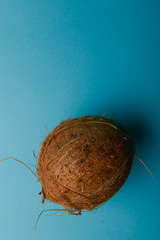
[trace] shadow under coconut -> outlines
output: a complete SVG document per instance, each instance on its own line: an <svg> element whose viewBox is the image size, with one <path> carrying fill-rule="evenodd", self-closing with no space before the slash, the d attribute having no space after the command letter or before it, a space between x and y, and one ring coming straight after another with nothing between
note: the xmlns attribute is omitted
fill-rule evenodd
<svg viewBox="0 0 160 240"><path fill-rule="evenodd" d="M155 144L155 138L153 135L153 127L151 124L140 110L138 111L133 111L133 109L131 108L126 108L121 111L119 110L114 111L107 113L109 112L105 109L99 111L98 110L96 114L100 116L104 114L106 118L107 117L111 118L114 120L119 124L126 130L133 140L133 144L135 144L134 142L137 141L138 147L138 149L140 149L144 148L148 150L152 150L152 148ZM120 106L119 109L121 108ZM148 147L149 145L149 149Z"/></svg>
<svg viewBox="0 0 160 240"><path fill-rule="evenodd" d="M152 161L152 159L142 157L145 155L150 154L150 156L152 151L153 151L155 144L153 133L150 125L145 118L139 116L138 119L135 117L131 118L133 119L128 118L128 121L123 121L123 125L127 132L128 132L132 139L135 152L134 162L132 167L131 174L132 180L134 175L137 181L137 179L142 179L142 178L144 171L147 171L147 169L145 169L142 163L136 157L136 156L140 158L147 167L151 170L150 168L151 164L152 166L156 163Z"/></svg>

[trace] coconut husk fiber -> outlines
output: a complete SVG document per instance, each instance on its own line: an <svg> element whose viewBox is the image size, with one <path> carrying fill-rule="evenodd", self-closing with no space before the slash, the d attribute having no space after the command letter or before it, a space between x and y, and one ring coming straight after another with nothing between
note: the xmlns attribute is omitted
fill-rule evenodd
<svg viewBox="0 0 160 240"><path fill-rule="evenodd" d="M123 185L129 174L133 160L134 152L131 139L123 129L115 122L109 118L96 116L83 116L85 117L72 118L61 123L46 137L41 146L38 161L38 170L37 170L42 187L42 203L46 199L52 202L62 205L68 212L72 214L77 210L79 215L83 209L90 210L109 200Z"/></svg>

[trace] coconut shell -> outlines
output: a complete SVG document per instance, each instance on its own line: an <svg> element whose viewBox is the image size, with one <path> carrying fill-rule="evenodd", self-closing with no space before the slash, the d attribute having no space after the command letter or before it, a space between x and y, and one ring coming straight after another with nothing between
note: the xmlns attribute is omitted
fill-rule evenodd
<svg viewBox="0 0 160 240"><path fill-rule="evenodd" d="M67 120L61 123L46 137L41 146L38 161L38 170L37 170L42 187L42 203L46 199L52 202L60 204L72 214L76 209L80 214L81 209L90 210L109 200L123 185L129 174L133 160L134 152L131 139L127 134L117 123L110 119L105 117L91 116L84 116Z"/></svg>

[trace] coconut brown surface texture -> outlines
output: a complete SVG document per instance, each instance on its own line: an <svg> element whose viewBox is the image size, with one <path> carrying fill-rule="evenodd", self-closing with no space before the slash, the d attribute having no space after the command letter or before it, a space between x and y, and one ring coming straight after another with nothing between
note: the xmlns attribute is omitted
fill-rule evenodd
<svg viewBox="0 0 160 240"><path fill-rule="evenodd" d="M126 133L119 125L109 118L94 116L83 116L85 117L72 118L61 123L50 133L42 143L38 159L38 173L42 188L42 203L46 199L52 202L57 203L62 205L66 211L73 214L77 211L79 215L83 209L90 210L100 205L112 197L121 187L127 178L130 171L133 160L134 152L131 140Z"/></svg>

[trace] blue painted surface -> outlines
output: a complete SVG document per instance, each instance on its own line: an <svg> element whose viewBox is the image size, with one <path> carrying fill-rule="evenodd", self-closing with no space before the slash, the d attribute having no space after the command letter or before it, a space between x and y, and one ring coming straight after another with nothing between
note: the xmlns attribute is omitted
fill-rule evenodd
<svg viewBox="0 0 160 240"><path fill-rule="evenodd" d="M105 240L142 240L159 239L160 231L159 225L160 219L160 158L160 112L159 108L160 98L160 2L156 0L122 1L115 0L111 1L97 0L92 1L68 0L37 0L33 1L18 0L14 1L0 0L0 150L0 160L11 155L27 163L37 163L32 153L33 148L38 155L41 143L48 132L65 119L88 114L101 115L105 112L107 116L112 118L124 126L133 137L137 139L138 146L136 154L143 160L155 176L154 180L139 161L135 159L130 175L121 191L96 211L85 213L78 217L58 214L41 215L36 232L34 226L40 210L58 207L51 203L41 204L41 198L38 194L41 189L40 183L37 183L35 177L22 165L10 160L0 163L0 239L5 240L51 239L62 240L82 239Z"/></svg>

